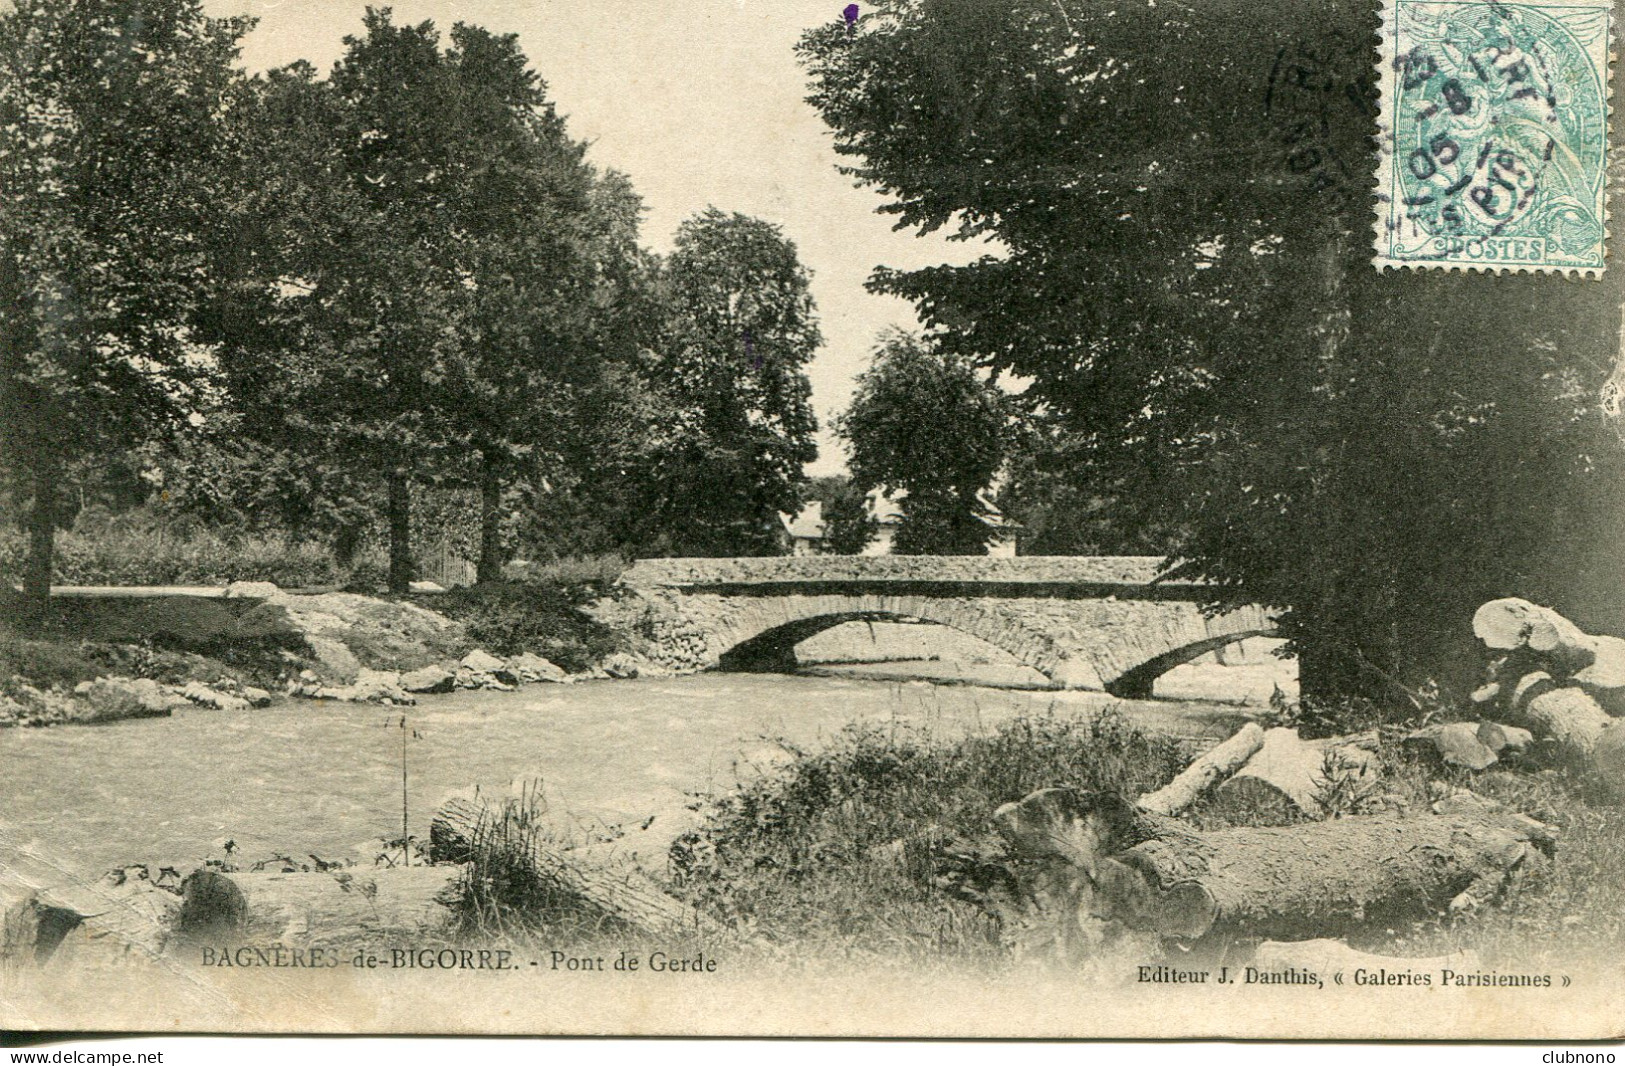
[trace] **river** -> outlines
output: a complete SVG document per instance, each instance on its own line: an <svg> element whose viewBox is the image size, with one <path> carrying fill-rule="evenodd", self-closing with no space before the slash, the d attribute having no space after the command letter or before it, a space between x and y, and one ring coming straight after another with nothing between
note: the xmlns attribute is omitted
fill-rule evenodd
<svg viewBox="0 0 1625 1066"><path fill-rule="evenodd" d="M425 838L435 805L450 790L475 784L503 795L514 780L542 779L555 809L580 825L621 824L627 849L653 857L694 820L691 793L729 785L786 755L778 737L805 748L852 722L910 724L947 738L1031 713L1091 714L1110 704L1151 727L1188 733L1224 731L1234 725L1239 708L1211 702L1119 701L1098 694L1024 691L838 676L710 674L679 678L530 686L516 693L472 692L426 697L414 708L289 701L242 713L186 708L168 717L105 726L0 730L4 828L82 876L130 862L176 865L182 870L221 853L218 842L233 840L238 862L285 854L372 863L386 837L399 837L402 812L402 716L406 723L407 810L412 834Z"/></svg>

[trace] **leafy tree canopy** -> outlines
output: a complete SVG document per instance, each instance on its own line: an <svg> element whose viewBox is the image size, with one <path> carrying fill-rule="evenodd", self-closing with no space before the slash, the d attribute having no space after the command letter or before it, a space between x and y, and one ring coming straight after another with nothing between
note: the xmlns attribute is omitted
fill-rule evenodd
<svg viewBox="0 0 1625 1066"><path fill-rule="evenodd" d="M879 0L850 28L841 22L809 31L800 44L813 95L857 181L883 190L900 225L996 241L996 250L967 266L876 272L874 287L915 300L937 344L994 370L1031 378L1030 401L1065 425L1089 492L1132 492L1144 528L1181 531L1177 554L1230 598L1283 604L1304 665L1306 692L1393 691L1471 656L1466 621L1479 600L1513 593L1560 601L1583 614L1563 580L1608 542L1621 453L1596 404L1619 322L1604 287L1552 277L1376 272L1369 265L1375 95L1369 6L1348 0L1259 11L1236 0L1189 6L1068 0Z"/></svg>
<svg viewBox="0 0 1625 1066"><path fill-rule="evenodd" d="M48 590L57 478L63 461L132 443L157 427L184 421L207 399L210 363L190 326L202 279L209 273L214 211L231 148L215 120L238 83L237 43L251 21L206 18L196 0L21 0L0 16L0 411L0 452L10 473L27 481L32 492L31 553L25 583L31 596L42 598Z"/></svg>
<svg viewBox="0 0 1625 1066"><path fill-rule="evenodd" d="M644 513L651 522L652 548L677 554L722 555L770 554L781 550L780 516L798 509L805 465L816 458L815 425L805 367L822 343L807 272L793 245L774 224L712 208L683 222L661 280L667 313L659 353L647 370L678 422L660 459L663 475Z"/></svg>
<svg viewBox="0 0 1625 1066"><path fill-rule="evenodd" d="M1006 459L1008 404L998 388L984 379L967 356L938 349L914 335L895 330L882 336L870 367L859 376L853 402L837 422L837 431L847 445L854 483L865 490L879 487L902 497L903 522L898 532L897 551L907 554L980 554L985 552L989 528L980 520L978 495L988 488Z"/></svg>

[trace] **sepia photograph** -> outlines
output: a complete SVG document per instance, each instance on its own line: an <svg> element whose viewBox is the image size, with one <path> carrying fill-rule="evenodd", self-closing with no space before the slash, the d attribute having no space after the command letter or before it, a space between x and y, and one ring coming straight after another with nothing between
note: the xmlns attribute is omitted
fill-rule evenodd
<svg viewBox="0 0 1625 1066"><path fill-rule="evenodd" d="M1597 1041L1625 1036L1625 280L1613 255L1613 0L0 0L0 1034L25 1044L50 1033L496 1036Z"/></svg>

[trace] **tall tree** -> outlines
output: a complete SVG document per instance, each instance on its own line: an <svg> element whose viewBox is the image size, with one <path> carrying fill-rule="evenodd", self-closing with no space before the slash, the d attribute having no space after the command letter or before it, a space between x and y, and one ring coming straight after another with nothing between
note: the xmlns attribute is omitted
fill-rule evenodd
<svg viewBox="0 0 1625 1066"><path fill-rule="evenodd" d="M196 319L200 333L216 351L222 389L202 431L174 440L163 456L166 474L176 482L173 507L192 517L244 526L271 526L298 536L329 535L339 562L348 564L382 509L383 489L376 465L358 449L349 429L362 410L348 411L329 387L344 365L346 333L364 337L370 328L360 307L347 322L344 314L347 243L363 232L369 205L343 165L343 103L309 63L300 62L247 81L223 117L237 164L220 205L222 234ZM367 399L350 384L344 398L358 405Z"/></svg>
<svg viewBox="0 0 1625 1066"><path fill-rule="evenodd" d="M456 396L446 405L453 435L468 442L477 458L481 516L478 580L499 580L505 556L502 534L504 493L524 463L547 462L567 448L575 410L597 382L603 355L591 342L595 287L617 264L601 261L623 254L611 234L619 219L595 214L619 193L631 195L618 175L606 175L607 190L595 195L596 175L583 160L585 145L572 141L512 34L500 36L460 23L453 28L447 59L454 87L458 166L450 205L466 296L465 333L449 377Z"/></svg>
<svg viewBox="0 0 1625 1066"><path fill-rule="evenodd" d="M272 445L300 453L313 471L333 465L377 487L361 498L381 501L389 543L389 588L405 592L412 577L411 483L433 471L456 434L446 415L460 394L454 380L470 317L469 279L461 261L456 203L466 166L457 81L432 23L396 27L388 11L367 9L362 36L345 37L346 51L325 80L302 62L267 76L242 110L237 123L263 171L247 178L237 222L246 238L212 325L222 339L222 363L239 405L265 420L259 431Z"/></svg>
<svg viewBox="0 0 1625 1066"><path fill-rule="evenodd" d="M1258 10L1234 0L1187 8L1069 0L1020 0L996 7L967 0L880 0L856 24L814 29L802 41L813 97L859 181L884 190L902 225L996 240L1004 251L966 266L880 272L876 287L914 300L944 347L1032 380L1032 399L1065 421L1093 488L1107 496L1128 486L1148 527L1179 530L1188 571L1218 584L1223 598L1280 604L1301 659L1306 693L1389 692L1460 662L1473 605L1497 594L1562 599L1564 573L1611 532L1605 514L1622 455L1596 407L1619 322L1603 287L1532 276L1496 278L1371 270L1368 249L1375 100L1367 7L1352 1Z"/></svg>
<svg viewBox="0 0 1625 1066"><path fill-rule="evenodd" d="M206 18L197 0L20 0L0 17L0 413L0 460L29 493L29 553L24 575L25 596L39 606L49 594L60 482L66 462L124 447L163 425L184 422L195 410L210 367L190 328L201 279L207 275L224 158L232 151L217 120L237 82L237 44L250 21Z"/></svg>
<svg viewBox="0 0 1625 1066"><path fill-rule="evenodd" d="M668 312L659 357L650 368L654 383L677 412L682 426L661 458L660 476L645 512L657 519L661 543L654 548L677 554L728 556L771 554L782 550L779 515L797 510L805 464L816 458L815 421L804 367L822 343L806 272L793 245L774 224L711 208L681 224L662 284Z"/></svg>
<svg viewBox="0 0 1625 1066"><path fill-rule="evenodd" d="M854 483L865 491L879 487L902 496L903 521L897 535L896 548L901 554L985 554L991 529L979 516L983 508L977 497L988 488L1006 458L1007 407L1000 389L983 378L967 357L938 349L914 335L893 330L882 336L870 367L859 376L853 402L835 426L848 448Z"/></svg>

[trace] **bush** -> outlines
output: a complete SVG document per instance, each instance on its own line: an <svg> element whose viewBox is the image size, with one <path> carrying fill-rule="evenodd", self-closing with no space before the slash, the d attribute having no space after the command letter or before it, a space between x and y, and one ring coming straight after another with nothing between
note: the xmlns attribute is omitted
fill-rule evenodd
<svg viewBox="0 0 1625 1066"><path fill-rule="evenodd" d="M51 687L70 688L82 681L92 680L107 673L94 659L75 646L52 642L20 639L0 633L0 680L18 678L37 687Z"/></svg>
<svg viewBox="0 0 1625 1066"><path fill-rule="evenodd" d="M564 588L587 587L596 591L617 581L630 565L625 558L614 554L581 556L544 562L517 561L510 563L504 568L504 576L507 580L526 584Z"/></svg>
<svg viewBox="0 0 1625 1066"><path fill-rule="evenodd" d="M795 760L734 791L703 802L704 827L674 843L671 858L676 890L690 900L773 939L797 940L820 954L886 956L919 961L950 956L985 961L999 954L996 926L979 908L949 896L933 883L932 847L941 840L974 840L986 833L990 812L1039 788L1063 784L1135 795L1166 782L1187 760L1174 738L1146 736L1108 715L1086 720L1043 717L1021 719L953 743L933 743L928 735L894 726L849 726L819 753L798 752Z"/></svg>
<svg viewBox="0 0 1625 1066"><path fill-rule="evenodd" d="M420 599L416 602L462 624L473 644L501 657L530 652L542 655L568 671L587 670L612 653L627 650L625 638L587 616L580 608L603 592L595 583L570 586L507 582L464 588Z"/></svg>
<svg viewBox="0 0 1625 1066"><path fill-rule="evenodd" d="M850 726L824 751L805 753L748 785L702 802L703 827L678 840L671 851L674 891L770 941L794 945L808 956L855 956L916 966L925 963L1003 964L1013 960L993 920L978 907L949 894L939 881L944 853L999 853L988 837L988 818L998 805L1059 784L1134 797L1168 782L1187 762L1176 739L1147 736L1109 715L1096 721L1040 718L1012 721L992 733L947 744L892 727ZM1498 769L1477 773L1449 767L1385 738L1378 750L1383 809L1418 812L1463 787L1560 828L1561 840L1554 862L1531 864L1496 905L1476 914L1374 926L1350 937L1351 946L1386 956L1435 955L1473 948L1488 964L1557 971L1585 962L1603 963L1625 932L1625 811L1592 788L1584 774L1556 770ZM1229 809L1209 797L1185 814L1187 822L1201 831L1271 823L1270 811ZM1356 803L1344 815L1364 813Z"/></svg>
<svg viewBox="0 0 1625 1066"><path fill-rule="evenodd" d="M147 526L119 524L90 531L68 530L57 533L52 581L65 585L222 585L237 581L270 581L284 587L345 586L384 572L380 561L364 558L352 567L338 567L326 545L263 534L230 537L211 531L176 532ZM0 532L0 574L15 582L22 574L26 551L26 538L13 529Z"/></svg>
<svg viewBox="0 0 1625 1066"><path fill-rule="evenodd" d="M519 796L506 799L499 809L488 810L467 845L467 869L452 905L457 918L458 934L518 942L540 942L544 945L590 943L609 935L622 947L639 934L596 904L566 889L547 869L538 869L534 859L538 841L550 852L567 853L583 841L558 839L555 821L549 819L540 782L527 784Z"/></svg>

